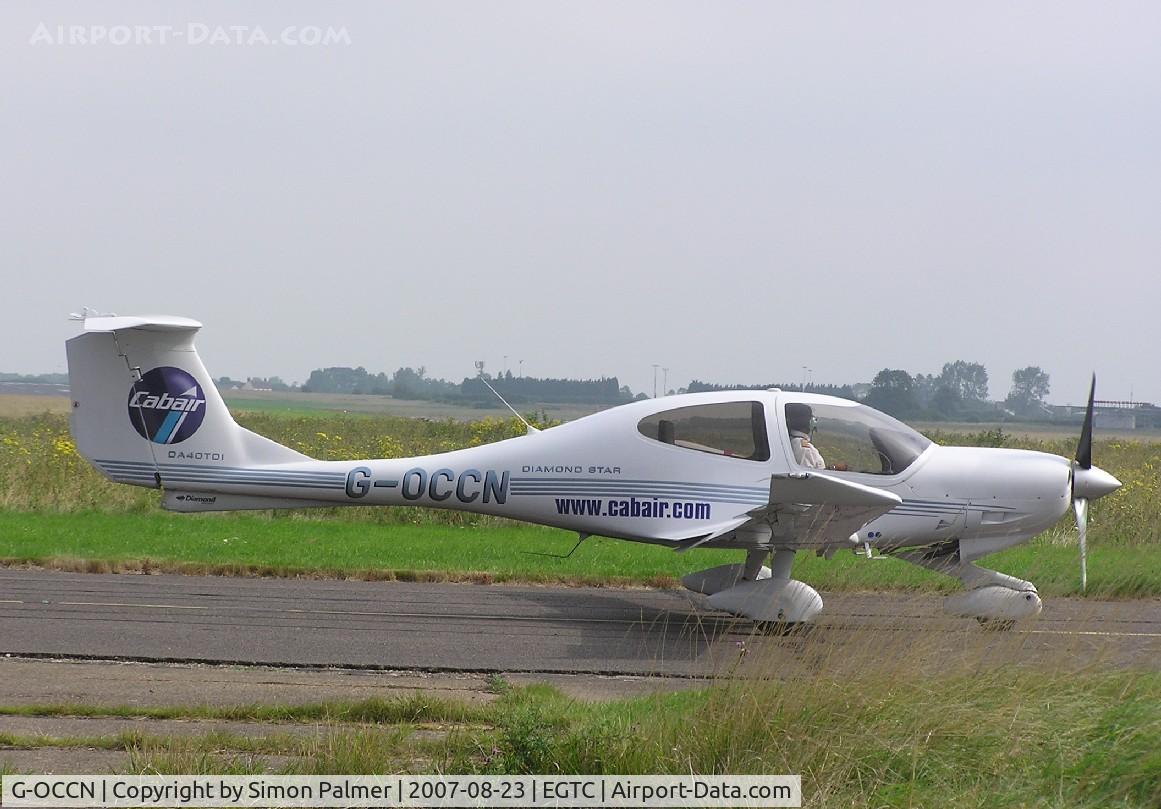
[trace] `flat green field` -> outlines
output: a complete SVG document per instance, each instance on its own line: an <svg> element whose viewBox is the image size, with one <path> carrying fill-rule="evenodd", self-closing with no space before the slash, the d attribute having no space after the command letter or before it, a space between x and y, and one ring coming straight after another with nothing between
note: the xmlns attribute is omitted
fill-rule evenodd
<svg viewBox="0 0 1161 809"><path fill-rule="evenodd" d="M580 585L676 587L682 575L717 564L741 561L739 551L703 550L681 555L662 548L594 537L582 544L569 558L560 558L574 547L577 536L559 530L521 525L460 526L444 524L372 523L282 516L74 513L70 514L0 513L0 563L88 571L146 571L235 575L314 576L378 579L466 581L515 581ZM795 562L795 576L822 590L952 591L959 583L900 561L846 552L828 560L804 553ZM1087 597L1108 598L1161 595L1161 547L1099 545L1090 549ZM1077 551L1066 535L1055 535L988 557L983 564L1035 582L1044 595L1079 595Z"/></svg>
<svg viewBox="0 0 1161 809"><path fill-rule="evenodd" d="M47 413L64 414L69 413L70 401L66 395L0 393L0 417L9 418L38 415Z"/></svg>
<svg viewBox="0 0 1161 809"><path fill-rule="evenodd" d="M592 538L566 560L536 554L567 554L576 538L564 532L460 513L409 509L336 508L290 514L172 515L159 511L157 491L108 483L76 454L63 413L0 417L0 560L79 569L160 569L270 575L315 575L583 583L674 585L681 574L738 559L740 553L704 550L682 555L656 547ZM1104 438L1095 442L1094 459L1125 482L1122 490L1093 504L1090 528L1090 595L1113 597L1161 595L1161 444ZM522 433L523 427L516 419L428 420L354 413L261 411L238 414L243 425L314 457L329 459L409 456L483 444ZM946 590L956 583L895 560L869 560L848 552L828 561L800 553L795 575L823 589ZM1071 521L1067 520L1030 544L993 556L984 563L1037 583L1045 594L1074 593L1078 585L1078 561ZM1015 438L994 430L970 434L934 434L943 443L1021 446L1070 455L1073 439Z"/></svg>

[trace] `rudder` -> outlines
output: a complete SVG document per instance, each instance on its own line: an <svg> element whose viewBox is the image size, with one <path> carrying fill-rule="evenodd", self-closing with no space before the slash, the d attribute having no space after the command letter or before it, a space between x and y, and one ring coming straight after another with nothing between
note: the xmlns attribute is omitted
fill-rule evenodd
<svg viewBox="0 0 1161 809"><path fill-rule="evenodd" d="M173 464L207 464L246 467L310 460L301 454L243 428L234 421L194 347L194 337L202 325L194 320L169 316L125 317L86 317L83 334L66 341L72 406L70 426L79 453L113 481L162 488L166 467Z"/></svg>

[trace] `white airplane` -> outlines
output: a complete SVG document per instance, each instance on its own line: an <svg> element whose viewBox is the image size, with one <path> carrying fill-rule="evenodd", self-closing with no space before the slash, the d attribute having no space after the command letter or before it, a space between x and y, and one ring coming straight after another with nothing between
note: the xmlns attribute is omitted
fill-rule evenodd
<svg viewBox="0 0 1161 809"><path fill-rule="evenodd" d="M944 602L948 612L1002 625L1040 612L1042 604L1033 583L973 565L973 560L1023 542L1055 524L1072 504L1078 525L1083 588L1087 502L1117 490L1120 481L1091 463L1092 390L1075 460L1035 451L937 446L912 428L867 406L834 397L776 390L689 394L630 403L565 424L492 444L422 457L353 461L318 461L243 428L235 423L192 344L200 322L172 316L84 316L83 333L67 341L72 407L71 427L79 453L114 482L161 489L164 509L187 512L353 505L404 505L472 511L608 537L662 545L681 552L701 547L744 551L744 562L710 568L684 577L684 586L707 595L711 607L761 622L793 624L812 620L824 606L815 589L790 577L795 554L805 550L829 557L838 550L878 551L957 578L967 589Z"/></svg>

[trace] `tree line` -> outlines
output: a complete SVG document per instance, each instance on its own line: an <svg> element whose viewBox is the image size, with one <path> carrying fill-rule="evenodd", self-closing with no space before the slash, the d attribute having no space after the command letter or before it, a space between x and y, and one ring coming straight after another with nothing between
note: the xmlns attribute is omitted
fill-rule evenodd
<svg viewBox="0 0 1161 809"><path fill-rule="evenodd" d="M878 373L861 399L866 404L900 418L924 418L967 421L988 420L1007 415L1029 418L1048 416L1045 399L1050 390L1050 376L1037 366L1030 366L1014 371L1008 396L1001 402L990 401L988 393L988 375L984 365L972 362L956 361L945 364L939 374L917 374L913 376L904 370L885 368Z"/></svg>
<svg viewBox="0 0 1161 809"><path fill-rule="evenodd" d="M994 402L989 399L989 376L983 364L959 360L945 364L939 374L911 374L904 370L883 368L869 385L802 384L798 382L749 385L725 385L693 380L687 390L691 392L755 389L803 390L858 401L900 418L925 418L935 420L990 420L1009 415L1025 418L1035 418L1049 415L1045 399L1050 389L1049 375L1037 366L1029 366L1013 372L1011 390L1002 402Z"/></svg>
<svg viewBox="0 0 1161 809"><path fill-rule="evenodd" d="M68 375L63 373L31 374L5 373L0 373L0 382L7 382L29 384L68 384Z"/></svg>
<svg viewBox="0 0 1161 809"><path fill-rule="evenodd" d="M452 403L463 402L476 403L495 399L494 395L479 377L464 379L458 383L428 376L425 367L402 367L390 375L382 372L371 373L361 366L354 368L337 366L312 370L309 379L300 387L286 386L276 387L277 377L268 380L257 378L248 379L249 387L292 390L321 393L387 395L397 398L427 400ZM514 375L509 371L495 376L485 375L489 383L510 403L572 403L614 405L632 400L634 396L628 387L620 386L617 376L595 379L543 378Z"/></svg>
<svg viewBox="0 0 1161 809"><path fill-rule="evenodd" d="M688 387L682 391L691 393L742 390L769 390L773 389L790 390L804 390L808 392L834 396L847 399L858 399L853 385L846 384L839 385L829 384L817 384L811 383L804 386L800 383L773 383L750 385L726 385L693 380Z"/></svg>
<svg viewBox="0 0 1161 809"><path fill-rule="evenodd" d="M1035 365L1014 371L1008 396L998 403L989 400L989 378L986 368L981 364L959 360L945 364L938 374L911 374L904 370L883 368L869 384L806 384L806 391L856 400L900 418L980 421L1009 416L1036 418L1049 415L1045 401L1050 389L1049 375ZM260 389L346 394L388 395L396 398L461 403L482 403L495 398L480 377L466 378L458 383L428 376L426 368L401 367L392 374L372 373L361 367L336 366L313 370L303 386L288 385L277 377L250 377L244 386ZM543 403L568 403L612 405L646 397L644 393L635 394L614 376L595 379L545 378L515 376L509 371L494 376L485 374L484 378L512 404ZM768 383L752 385L729 385L695 380L677 393L780 388L784 390L803 390L801 383ZM244 383L224 377L216 381L222 389L242 387Z"/></svg>

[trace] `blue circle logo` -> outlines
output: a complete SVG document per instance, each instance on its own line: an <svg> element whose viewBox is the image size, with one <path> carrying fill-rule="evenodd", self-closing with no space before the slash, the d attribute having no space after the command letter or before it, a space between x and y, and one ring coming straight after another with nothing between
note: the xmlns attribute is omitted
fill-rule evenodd
<svg viewBox="0 0 1161 809"><path fill-rule="evenodd" d="M207 405L203 389L192 375L176 367L162 366L148 371L131 388L128 399L128 413L131 424L142 437L159 444L177 444L189 438L201 427Z"/></svg>

